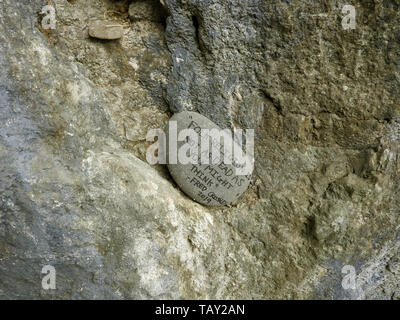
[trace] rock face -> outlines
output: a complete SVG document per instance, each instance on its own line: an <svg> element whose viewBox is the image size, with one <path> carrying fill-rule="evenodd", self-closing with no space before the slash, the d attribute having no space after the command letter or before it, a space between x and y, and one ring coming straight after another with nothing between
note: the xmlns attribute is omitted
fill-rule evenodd
<svg viewBox="0 0 400 320"><path fill-rule="evenodd" d="M166 0L145 5L140 19L129 19L129 1L87 0L53 0L57 22L55 30L41 28L41 9L49 2L42 0L3 0L0 4L0 298L66 299L225 298L261 299L272 298L350 298L399 299L400 197L400 167L399 152L400 130L400 3L396 1L364 1L356 6L356 29L343 30L341 1L334 0L322 1L206 0ZM255 128L255 169L250 187L232 207L208 208L193 201L179 190L163 165L151 166L145 162L146 134L150 128L163 128L173 113L186 110L201 113L222 128ZM98 41L87 36L89 21L105 17L121 25L130 25L121 41ZM41 271L44 265L55 266L57 290L43 290L41 283ZM358 281L355 289L344 289L342 269L346 265L354 268Z"/></svg>
<svg viewBox="0 0 400 320"><path fill-rule="evenodd" d="M160 23L165 23L165 17L167 14L166 10L162 6L159 0L144 0L140 1L135 1L130 4L129 9L129 16L131 20L135 22L140 21L150 21Z"/></svg>

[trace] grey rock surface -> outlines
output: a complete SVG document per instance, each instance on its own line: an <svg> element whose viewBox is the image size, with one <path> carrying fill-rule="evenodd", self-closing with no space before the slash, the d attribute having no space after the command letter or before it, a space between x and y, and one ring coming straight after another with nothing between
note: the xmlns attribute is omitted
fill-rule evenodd
<svg viewBox="0 0 400 320"><path fill-rule="evenodd" d="M56 9L56 30L42 29L40 22L44 0L3 0L0 4L0 298L115 299L196 299L200 298L229 299L307 298L328 299L398 299L399 295L400 149L400 2L383 0L362 1L356 4L357 25L355 30L342 30L341 1L191 0L166 0L147 7L142 17L157 16L161 18L130 19L128 1L94 0L50 0ZM196 203L179 190L165 166L146 164L146 134L150 128L164 128L172 114L183 110L201 113L222 128L255 128L255 169L250 187L232 207L210 208ZM127 27L120 41L102 41L88 36L89 21L104 18ZM46 265L53 265L57 272L57 290L43 290L41 268ZM342 288L342 267L353 265L358 275L357 288L351 291Z"/></svg>
<svg viewBox="0 0 400 320"><path fill-rule="evenodd" d="M159 23L165 23L165 19L167 12L159 0L144 0L140 1L135 1L130 4L129 9L129 16L131 20L136 21L145 20L154 22Z"/></svg>

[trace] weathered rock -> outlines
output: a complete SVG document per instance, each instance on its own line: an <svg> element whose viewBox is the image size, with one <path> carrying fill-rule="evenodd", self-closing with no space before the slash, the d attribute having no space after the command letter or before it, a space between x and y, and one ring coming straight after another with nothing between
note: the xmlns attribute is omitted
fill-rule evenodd
<svg viewBox="0 0 400 320"><path fill-rule="evenodd" d="M173 298L246 299L290 298L351 299L362 298L399 299L398 249L400 241L399 113L400 75L400 7L398 1L361 1L357 7L357 27L353 30L341 29L341 1L273 1L251 0L164 1L169 17L161 23L145 20L135 21L120 41L93 41L88 38L88 20L102 18L107 10L119 10L115 1L103 0L73 1L53 0L57 13L56 30L43 30L38 24L39 13L48 0L2 0L0 9L0 298L115 299ZM164 128L173 111L195 110L223 128L254 128L256 132L254 182L234 206L217 208L202 206L184 196L175 185L163 166L151 166L145 163L146 133L151 128ZM57 272L57 289L45 291L40 287L43 265L53 265ZM354 266L360 281L356 290L344 290L342 268L346 265ZM126 25L130 22L125 9L115 22Z"/></svg>
<svg viewBox="0 0 400 320"><path fill-rule="evenodd" d="M154 22L161 23L165 22L165 20L167 13L162 5L159 0L143 0L141 1L135 1L130 4L129 9L129 16L131 20L136 21L145 20Z"/></svg>
<svg viewBox="0 0 400 320"><path fill-rule="evenodd" d="M123 26L112 21L98 20L94 20L89 22L89 35L92 37L100 39L109 40L113 40L120 39L123 35Z"/></svg>
<svg viewBox="0 0 400 320"><path fill-rule="evenodd" d="M249 166L248 172L238 172L238 169L243 169L245 165L253 165L249 158L248 160L242 159L242 165L239 165L239 157L234 157L234 150L242 149L229 134L226 138L222 139L217 134L222 134L222 129L205 117L195 112L182 112L174 115L170 120L166 129L167 137L167 141L170 141L171 123L175 123L177 137L185 129L192 129L197 135L197 142L177 141L177 145L168 144L167 153L166 151L168 168L173 178L183 191L193 199L198 202L206 205L215 206L227 205L237 199L247 188L251 180L252 169ZM180 163L178 152L186 145L190 148L195 147L194 152L188 156L190 163L186 164ZM207 147L202 144L201 129L218 130L216 135L212 135L207 139L213 143ZM226 155L223 150L225 143L230 143L234 149L230 149ZM173 151L176 155L176 163L172 164L170 161L170 155ZM215 154L219 154L219 161L214 164L212 158L218 155ZM215 143L218 138L222 142L219 149ZM205 164L201 156L206 152ZM244 153L241 158L245 157ZM227 158L225 162L225 154ZM224 139L229 139L229 142Z"/></svg>

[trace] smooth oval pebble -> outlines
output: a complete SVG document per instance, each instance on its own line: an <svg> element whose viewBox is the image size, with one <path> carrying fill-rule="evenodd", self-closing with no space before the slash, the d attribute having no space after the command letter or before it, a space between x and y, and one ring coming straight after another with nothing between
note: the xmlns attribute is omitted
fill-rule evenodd
<svg viewBox="0 0 400 320"><path fill-rule="evenodd" d="M170 151L167 147L166 153L167 159L167 166L171 175L182 191L195 201L208 206L220 206L227 205L237 199L247 188L251 180L251 173L248 175L237 175L233 164L224 164L223 154L218 164L180 164L178 159L178 164L171 164L169 160ZM171 124L171 121L176 121L178 135L181 130L190 128L195 130L202 129L217 129L221 130L221 128L207 118L195 112L183 111L172 116L166 127L166 132L167 142L169 141ZM177 150L180 150L181 146L187 143L186 141L177 141ZM199 145L199 153L201 152L200 143L200 135L198 135Z"/></svg>
<svg viewBox="0 0 400 320"><path fill-rule="evenodd" d="M92 37L105 40L115 40L121 38L123 35L123 26L111 21L95 20L89 22L89 35Z"/></svg>

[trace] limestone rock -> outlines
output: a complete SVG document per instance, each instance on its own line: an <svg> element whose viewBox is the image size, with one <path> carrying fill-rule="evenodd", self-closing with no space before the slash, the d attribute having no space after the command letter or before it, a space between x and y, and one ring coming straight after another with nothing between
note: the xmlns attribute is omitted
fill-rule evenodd
<svg viewBox="0 0 400 320"><path fill-rule="evenodd" d="M138 21L143 20L155 22L160 23L164 23L167 13L162 4L159 0L141 0L135 1L130 4L129 9L129 16L132 21Z"/></svg>
<svg viewBox="0 0 400 320"><path fill-rule="evenodd" d="M356 7L357 27L353 30L343 30L341 25L343 1L189 0L164 0L167 15L161 24L142 19L135 21L120 41L92 41L86 32L88 20L104 16L106 10L118 10L115 0L53 1L57 12L56 30L44 30L37 22L46 0L1 0L0 5L0 298L5 299L200 299L364 299L395 299L399 298L400 191L400 121L399 117L400 85L399 1L360 1ZM180 192L164 165L150 166L145 160L147 130L154 128L164 128L172 114L181 111L199 112L222 128L255 128L255 155L254 184L230 207L208 207L200 205ZM53 265L57 272L57 290L42 290L41 271L44 265ZM344 290L342 268L347 265L353 266L360 280L356 290ZM121 24L129 22L126 15L115 15Z"/></svg>

